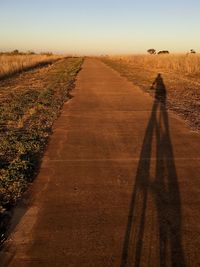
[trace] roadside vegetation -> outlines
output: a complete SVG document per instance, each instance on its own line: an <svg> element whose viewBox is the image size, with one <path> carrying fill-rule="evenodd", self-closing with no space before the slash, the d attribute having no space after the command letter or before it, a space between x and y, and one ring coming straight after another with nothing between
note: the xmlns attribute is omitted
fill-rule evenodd
<svg viewBox="0 0 200 267"><path fill-rule="evenodd" d="M14 205L22 195L36 174L39 163L49 137L53 123L58 116L63 103L70 98L70 91L74 86L75 78L81 67L83 60L82 58L70 58L60 60L52 65L36 71L30 71L20 75L24 77L8 79L1 82L0 93L0 218L3 213ZM7 91L8 87L10 91ZM31 81L30 76L33 80Z"/></svg>
<svg viewBox="0 0 200 267"><path fill-rule="evenodd" d="M200 74L200 54L195 54L189 53L184 55L180 54L174 55L176 54L150 55L143 55L125 56L113 57L109 57L110 59L119 60L120 60L131 65L133 65L144 68L145 69L150 69L152 68L157 70L171 72L179 74L186 76L196 76Z"/></svg>
<svg viewBox="0 0 200 267"><path fill-rule="evenodd" d="M47 53L37 54L33 53L35 52L21 53L17 50L14 51L9 53L0 53L0 79L4 78L16 73L33 68L34 67L51 63L62 57L60 56L54 55L51 53Z"/></svg>
<svg viewBox="0 0 200 267"><path fill-rule="evenodd" d="M153 96L152 84L159 73L161 74L165 84L167 92L167 107L177 113L188 122L193 129L200 130L200 55L198 54L190 53L185 55L177 55L169 54L157 55L153 54L149 55L119 56L107 56L102 58L103 62L104 62L116 70L136 85Z"/></svg>

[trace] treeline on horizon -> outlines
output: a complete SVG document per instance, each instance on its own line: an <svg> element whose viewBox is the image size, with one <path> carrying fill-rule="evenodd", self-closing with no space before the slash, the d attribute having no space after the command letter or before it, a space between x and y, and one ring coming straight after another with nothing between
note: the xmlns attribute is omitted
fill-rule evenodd
<svg viewBox="0 0 200 267"><path fill-rule="evenodd" d="M159 54L157 55L162 54L167 54L171 53L167 50L161 50L157 52L156 49L152 48L151 48L147 50L147 54L148 53L152 55ZM186 53L189 54L196 54L196 51L194 49L190 49L190 51Z"/></svg>
<svg viewBox="0 0 200 267"><path fill-rule="evenodd" d="M41 55L50 56L54 55L53 52L42 52L36 53L35 51L31 51L31 50L26 52L18 51L20 50L16 49L12 51L0 51L0 55L12 55L10 56L16 55L14 56L19 55Z"/></svg>

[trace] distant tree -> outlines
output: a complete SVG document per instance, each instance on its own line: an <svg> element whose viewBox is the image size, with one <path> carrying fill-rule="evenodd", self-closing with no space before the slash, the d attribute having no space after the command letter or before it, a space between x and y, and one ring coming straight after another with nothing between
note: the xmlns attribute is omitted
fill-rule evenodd
<svg viewBox="0 0 200 267"><path fill-rule="evenodd" d="M27 51L27 54L30 55L35 55L35 52L33 51Z"/></svg>
<svg viewBox="0 0 200 267"><path fill-rule="evenodd" d="M156 54L156 50L152 48L150 49L149 49L146 51L150 54Z"/></svg>
<svg viewBox="0 0 200 267"><path fill-rule="evenodd" d="M169 54L169 51L167 50L162 50L157 53L159 54Z"/></svg>
<svg viewBox="0 0 200 267"><path fill-rule="evenodd" d="M191 49L190 52L191 54L195 54L197 52L193 49Z"/></svg>
<svg viewBox="0 0 200 267"><path fill-rule="evenodd" d="M51 56L54 54L51 52L41 52L40 54L42 55Z"/></svg>
<svg viewBox="0 0 200 267"><path fill-rule="evenodd" d="M11 53L15 55L19 54L19 50L15 49L17 50L12 51Z"/></svg>

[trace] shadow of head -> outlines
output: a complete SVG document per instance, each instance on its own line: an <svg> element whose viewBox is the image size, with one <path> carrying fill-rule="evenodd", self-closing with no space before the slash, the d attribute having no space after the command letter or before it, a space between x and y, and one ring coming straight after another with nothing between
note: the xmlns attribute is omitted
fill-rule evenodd
<svg viewBox="0 0 200 267"><path fill-rule="evenodd" d="M151 88L155 90L155 100L157 100L163 103L165 103L166 99L167 92L166 91L166 87L164 83L164 81L161 74L159 72L156 78L153 83Z"/></svg>

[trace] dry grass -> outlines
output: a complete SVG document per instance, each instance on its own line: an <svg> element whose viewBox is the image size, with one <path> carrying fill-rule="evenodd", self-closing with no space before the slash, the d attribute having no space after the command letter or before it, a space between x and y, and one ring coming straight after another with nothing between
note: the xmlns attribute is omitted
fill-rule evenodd
<svg viewBox="0 0 200 267"><path fill-rule="evenodd" d="M59 57L54 55L50 56L46 55L0 55L0 78L2 78L13 74L19 72L36 66L40 64L50 63L55 60L59 58Z"/></svg>
<svg viewBox="0 0 200 267"><path fill-rule="evenodd" d="M200 59L200 55L196 54L189 54L187 55L146 55L124 56L109 56L102 58L105 63L116 70L122 75L146 92L147 92L154 96L154 92L151 90L152 84L155 80L159 72L161 74L167 91L167 107L177 113L188 122L193 129L200 130Z"/></svg>
<svg viewBox="0 0 200 267"><path fill-rule="evenodd" d="M140 55L126 56L110 57L111 59L120 60L121 60L127 63L136 65L144 68L151 69L151 68L155 69L164 70L168 72L173 72L180 73L184 75L196 75L200 74L200 55L198 54L171 54L167 55Z"/></svg>

